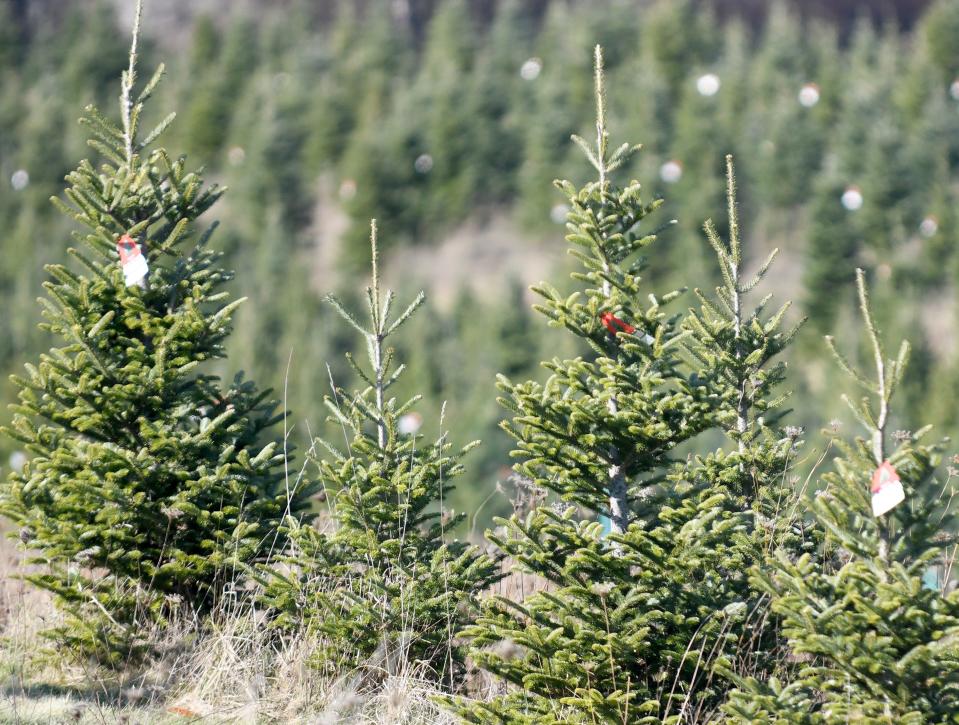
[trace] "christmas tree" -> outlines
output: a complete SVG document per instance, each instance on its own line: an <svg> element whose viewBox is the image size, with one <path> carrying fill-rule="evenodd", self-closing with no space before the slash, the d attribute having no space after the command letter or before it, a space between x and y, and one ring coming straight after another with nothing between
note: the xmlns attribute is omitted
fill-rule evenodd
<svg viewBox="0 0 959 725"><path fill-rule="evenodd" d="M773 567L753 571L756 583L772 597L772 608L780 617L791 655L777 677L744 679L725 709L732 720L755 722L953 722L959 709L959 593L924 586L923 575L956 541L956 517L951 505L956 489L950 478L938 481L935 474L941 447L921 442L927 430L889 432L893 397L901 382L910 350L903 342L896 357L888 360L871 313L863 272L857 271L859 301L875 365L875 378L867 378L843 357L827 337L840 365L866 394L860 403L844 398L868 435L853 441L835 440L841 454L835 461L835 470L821 476L823 485L811 508L832 564L827 567L806 555L797 558L778 550Z"/></svg>
<svg viewBox="0 0 959 725"><path fill-rule="evenodd" d="M563 183L572 205L568 238L587 270L573 277L588 284L584 304L543 284L538 290L547 300L538 310L588 341L593 357L546 364L555 375L544 385L500 383L516 416L505 427L519 442L520 476L558 496L559 502L537 508L524 520L514 517L490 538L506 553L547 582L545 589L520 602L492 599L477 625L468 629L477 662L518 688L490 702L453 701L453 707L471 721L537 722L570 721L647 722L705 720L716 715L737 673L765 671L775 664L780 642L775 625L745 573L777 543L794 551L812 546L796 515L789 471L795 461L800 429L779 430L786 396L778 392L786 366L777 360L797 331L782 326L789 304L767 314L769 295L748 309L748 297L765 277L776 251L748 278L740 232L731 157L727 157L728 241L723 241L710 220L705 231L718 259L722 282L714 297L697 291L701 306L682 320L665 317L658 307L644 310L638 305L640 271L646 262L631 257L653 237L638 235L637 224L656 205L639 204L635 182L625 191L614 190L605 175L632 149L624 147L607 159L601 60L597 54L598 140L588 152L601 177L580 192ZM677 463L667 457L671 447L714 425L721 429L733 446ZM605 539L592 514L607 515L613 532Z"/></svg>
<svg viewBox="0 0 959 725"><path fill-rule="evenodd" d="M572 276L585 287L567 297L546 283L533 289L545 299L536 309L586 343L587 356L544 363L553 374L546 383L500 381L503 402L515 415L504 427L518 441L516 473L558 499L536 507L526 517L498 521L503 528L489 537L524 570L543 578L545 586L521 602L492 597L477 624L464 632L474 645L474 658L482 666L516 687L487 702L453 701L452 706L469 721L535 722L598 721L659 722L686 693L672 678L679 668L692 675L697 659L683 657L701 624L706 595L683 579L693 569L708 569L709 550L697 544L712 527L719 496L703 495L697 485L670 481L670 450L715 424L718 399L704 369L698 377L683 360L681 315L668 316L661 308L679 293L643 296L640 276L646 263L640 255L656 238L644 228L659 202L644 203L636 181L620 189L608 177L636 149L626 144L610 152L602 83L602 55L596 48L597 141L594 147L576 137L600 177L581 189L562 181L571 208L567 225L572 252L585 268ZM596 515L609 517L611 533L606 537Z"/></svg>
<svg viewBox="0 0 959 725"><path fill-rule="evenodd" d="M281 558L290 571L261 567L258 576L264 586L263 601L274 613L278 626L305 624L319 635L320 645L315 664L333 675L347 668L367 666L370 675L408 665L425 666L440 685L455 689L464 671L464 654L453 636L474 618L480 593L501 578L497 563L471 546L451 538L451 532L466 516L452 513L445 505L453 482L464 470L460 460L477 442L454 451L446 433L430 443L418 430L422 421L415 409L419 395L402 402L388 395L406 368L384 344L417 310L425 300L422 292L402 313L393 316L394 293L380 289L375 221L371 232L372 284L367 288L368 328L333 295L327 299L366 342L368 368L348 354L348 360L363 386L351 393L338 387L325 401L333 424L344 433L345 449L322 439L316 441L327 453L316 460L333 527L326 532L290 519L292 550Z"/></svg>
<svg viewBox="0 0 959 725"><path fill-rule="evenodd" d="M789 395L778 390L785 380L786 363L778 359L793 340L802 322L788 328L783 324L791 303L786 302L773 312L766 312L773 294L764 295L750 308L750 299L765 277L779 250L774 248L752 276L744 274L748 261L741 238L732 158L727 156L728 241L721 238L711 220L705 226L707 238L717 256L722 282L712 297L696 289L701 308L691 311L684 324L692 333L685 346L702 368L716 399L716 421L731 446L691 458L678 478L692 484L691 493L714 500L695 553L695 565L684 572L688 587L701 590L703 627L689 648L699 650L700 670L689 680L681 717L698 721L715 717L725 692L732 688L738 673L767 672L777 664L782 644L776 617L770 615L763 591L752 585L747 576L750 567L761 564L775 547L798 555L815 549L815 540L802 522L791 471L797 464L802 428L781 425L789 411L783 407Z"/></svg>
<svg viewBox="0 0 959 725"><path fill-rule="evenodd" d="M284 449L271 429L283 418L268 395L238 375L230 386L203 372L200 364L222 357L232 314L243 300L230 301L223 288L232 275L219 266L219 253L209 247L215 223L201 230L197 220L221 195L216 186L205 188L199 174L152 143L174 119L172 113L147 135L139 134L144 105L162 77L162 66L135 96L139 5L128 66L122 77L120 127L90 106L82 120L94 138L89 143L103 157L99 169L87 160L68 176L67 200L53 202L86 230L73 233L81 247L67 249L76 265L48 264L43 329L64 341L14 379L21 392L12 425L3 431L24 445L33 458L0 486L0 511L18 525L18 534L40 567L26 578L53 593L67 617L48 634L81 654L113 665L140 651L148 627L175 612L179 601L192 613L205 613L220 603L234 581L238 564L259 561L284 544L277 528L284 514L301 513L307 505L308 487L294 488L283 472Z"/></svg>

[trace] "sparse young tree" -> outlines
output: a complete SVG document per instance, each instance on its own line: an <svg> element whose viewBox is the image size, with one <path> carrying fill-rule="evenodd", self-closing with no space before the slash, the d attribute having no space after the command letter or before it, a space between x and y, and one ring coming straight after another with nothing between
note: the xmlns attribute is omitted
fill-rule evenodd
<svg viewBox="0 0 959 725"><path fill-rule="evenodd" d="M875 362L875 378L866 378L832 347L842 367L865 393L861 402L844 398L868 436L851 441L835 440L841 452L811 506L816 525L835 561L827 568L807 554L797 558L780 549L771 568L753 570L754 581L772 597L772 608L781 618L792 661L798 664L769 679L746 678L725 709L733 721L759 723L954 722L959 707L959 592L924 587L923 574L955 542L957 518L953 509L954 482L935 478L941 447L921 442L928 430L889 432L892 397L901 383L910 349L904 341L895 358L887 358L871 312L862 270L857 277L860 306ZM884 504L885 497L901 494Z"/></svg>
<svg viewBox="0 0 959 725"><path fill-rule="evenodd" d="M784 321L791 304L787 301L772 313L766 312L773 295L768 293L753 304L750 299L764 279L779 250L775 248L751 276L745 273L749 260L742 239L731 156L727 158L728 241L721 238L711 220L705 224L706 235L718 259L722 282L713 297L696 290L701 308L691 311L685 323L692 334L685 346L702 367L718 401L716 409L716 421L731 447L693 456L679 479L693 482L704 495L717 497L702 539L692 555L703 560L704 573L690 568L686 577L691 586L702 587L706 620L689 647L703 663L684 688L689 694L681 714L685 721L711 721L739 673L767 672L776 667L782 654L778 620L769 612L764 593L750 582L747 574L752 566L761 566L775 547L796 554L815 551L816 539L806 530L791 474L796 463L802 430L794 426L782 426L789 394L779 390L786 377L786 363L779 358L792 341L801 323L787 328Z"/></svg>
<svg viewBox="0 0 959 725"><path fill-rule="evenodd" d="M348 360L362 386L351 393L338 387L326 400L332 423L342 429L346 448L318 438L316 443L325 453L315 459L329 508L330 530L320 530L291 518L288 524L292 549L279 560L289 566L289 572L261 566L258 576L264 587L262 600L275 614L278 626L306 624L321 640L315 663L324 673L337 674L348 668L366 667L371 677L385 670L425 666L440 685L454 690L460 683L464 670L464 652L454 636L475 618L480 593L500 578L498 564L473 546L452 539L450 531L465 518L463 513L453 515L446 503L454 479L465 471L460 460L477 442L455 452L445 432L430 443L419 430L418 395L402 402L389 394L406 367L396 363L394 352L384 344L416 311L425 299L423 292L399 315L393 315L394 293L381 291L375 221L371 232L372 282L367 292L369 322L367 327L334 296L326 298L366 342L367 367L348 355Z"/></svg>

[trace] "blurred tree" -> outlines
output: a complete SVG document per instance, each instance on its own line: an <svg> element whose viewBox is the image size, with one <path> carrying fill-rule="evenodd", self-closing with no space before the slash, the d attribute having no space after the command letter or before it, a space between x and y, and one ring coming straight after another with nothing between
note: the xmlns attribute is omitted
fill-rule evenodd
<svg viewBox="0 0 959 725"><path fill-rule="evenodd" d="M674 97L678 95L683 84L688 78L688 69L699 65L708 56L707 52L710 42L709 34L703 32L704 16L700 13L692 0L678 0L674 2L660 2L653 5L644 24L646 31L644 40L650 43L660 71L667 80L670 90Z"/></svg>
<svg viewBox="0 0 959 725"><path fill-rule="evenodd" d="M75 101L102 103L104 92L113 85L114 81L126 64L126 50L122 37L116 30L116 20L111 6L104 0L95 0L92 4L92 10L76 6L70 9L62 30L47 29L44 33L50 33L50 37L44 39L58 56L59 66L62 70L63 91L68 100ZM83 95L91 92L96 95Z"/></svg>
<svg viewBox="0 0 959 725"><path fill-rule="evenodd" d="M255 24L249 19L241 19L234 22L225 37L222 50L214 64L206 66L216 70L205 74L205 82L197 87L193 101L187 112L187 134L191 152L203 158L216 158L229 131L232 104L239 98L257 64L257 53L258 37Z"/></svg>
<svg viewBox="0 0 959 725"><path fill-rule="evenodd" d="M474 63L475 32L463 0L447 0L439 8L430 24L422 63L411 91L422 109L422 153L408 158L405 162L426 176L428 193L419 209L425 229L438 229L466 215L473 190L481 181L470 162L474 141L472 132L476 125L468 99L468 87L461 79L470 74Z"/></svg>
<svg viewBox="0 0 959 725"><path fill-rule="evenodd" d="M959 44L959 2L955 0L937 0L932 5L921 23L933 63L939 68L943 82L948 84L959 78L959 57L955 51Z"/></svg>
<svg viewBox="0 0 959 725"><path fill-rule="evenodd" d="M803 282L806 294L803 306L813 328L822 333L834 331L837 312L844 307L842 291L847 288L855 267L859 248L859 233L849 211L843 208L841 200L845 187L833 173L827 170L817 183L809 208L810 223Z"/></svg>

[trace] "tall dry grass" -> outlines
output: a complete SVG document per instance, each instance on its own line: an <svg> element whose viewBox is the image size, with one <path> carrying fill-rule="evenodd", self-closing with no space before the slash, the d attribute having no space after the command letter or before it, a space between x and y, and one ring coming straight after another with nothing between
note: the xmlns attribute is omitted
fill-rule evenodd
<svg viewBox="0 0 959 725"><path fill-rule="evenodd" d="M42 637L40 631L55 624L60 617L49 596L16 578L25 571L22 558L10 541L0 542L0 722L33 723L66 722L95 723L129 722L332 723L388 724L399 723L450 723L454 721L431 700L438 691L421 670L391 657L389 669L379 662L364 668L381 667L382 675L375 684L358 673L344 672L334 678L324 678L307 664L318 643L306 630L280 634L266 625L263 613L245 603L233 601L202 622L185 618L149 634L158 654L144 666L119 672L58 659L52 645Z"/></svg>

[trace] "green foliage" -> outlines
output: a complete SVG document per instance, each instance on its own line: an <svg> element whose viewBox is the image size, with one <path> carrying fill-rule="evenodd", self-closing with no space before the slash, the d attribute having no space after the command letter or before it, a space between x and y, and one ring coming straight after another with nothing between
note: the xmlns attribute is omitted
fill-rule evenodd
<svg viewBox="0 0 959 725"><path fill-rule="evenodd" d="M179 602L196 614L221 602L239 564L264 560L284 540L276 529L283 515L304 511L308 487L291 490L283 474L284 450L270 430L282 419L268 395L238 375L230 386L202 371L201 363L223 357L231 316L242 300L232 301L222 287L232 277L208 243L216 224L201 230L196 220L218 200L221 190L203 186L201 177L152 143L172 119L172 114L147 134L139 134L143 107L163 73L162 67L134 98L137 26L129 66L122 76L121 127L88 106L83 121L102 160L99 169L87 160L67 176L66 202L52 201L86 230L72 233L79 246L66 250L79 271L60 263L48 264L43 330L62 341L13 380L21 392L12 425L4 430L32 455L27 465L0 486L0 511L14 522L38 569L26 578L53 593L68 619L48 634L78 654L115 666L140 650L148 626L175 611ZM127 287L117 261L117 239L127 233L141 245L151 268L146 282Z"/></svg>
<svg viewBox="0 0 959 725"><path fill-rule="evenodd" d="M901 381L910 348L904 342L895 358L886 358L869 306L862 270L858 277L860 303L876 366L875 379L866 378L836 352L840 364L867 394L860 403L845 399L869 437L835 442L840 451L835 471L825 474L811 510L833 561L827 567L805 555L797 558L780 549L770 569L753 571L756 584L772 597L772 609L781 616L792 664L770 679L746 678L725 709L735 721L833 723L856 721L881 722L954 722L959 704L959 659L955 645L959 632L959 593L924 587L923 575L956 541L956 516L950 504L955 493L951 480L937 481L935 475L941 448L921 442L927 430L893 433L895 447L887 451L891 400ZM896 468L907 499L880 518L870 512L869 483L875 469L886 460Z"/></svg>
<svg viewBox="0 0 959 725"><path fill-rule="evenodd" d="M286 573L262 566L257 576L264 585L263 602L274 611L279 626L306 622L322 639L315 665L333 675L344 668L367 667L374 676L378 668L407 664L426 665L439 683L454 689L464 675L464 656L453 635L474 619L480 593L500 578L497 563L472 546L450 539L449 532L465 515L453 515L445 506L454 479L464 472L460 460L477 442L455 452L445 432L429 443L425 436L407 428L420 397L401 402L387 395L406 367L395 363L394 350L383 345L416 311L425 300L422 292L401 314L393 315L394 293L380 291L375 221L372 230L373 279L367 291L369 327L365 327L335 296L327 299L347 322L361 334L366 344L368 368L348 355L348 361L363 387L351 393L337 387L325 401L332 419L345 436L346 449L321 439L315 441L327 454L316 459L333 529L319 530L291 519L288 526L293 549L279 559L291 569Z"/></svg>
<svg viewBox="0 0 959 725"><path fill-rule="evenodd" d="M924 19L923 25L933 61L939 68L946 83L952 82L959 74L959 61L955 53L956 44L959 40L959 4L954 0L937 0Z"/></svg>
<svg viewBox="0 0 959 725"><path fill-rule="evenodd" d="M811 223L809 234L804 283L806 290L805 308L808 312L811 324L820 333L833 328L838 312L843 309L843 297L840 292L851 277L859 247L859 237L857 227L840 202L845 187L832 174L822 177L813 195L810 207Z"/></svg>
<svg viewBox="0 0 959 725"><path fill-rule="evenodd" d="M256 61L256 34L252 22L243 20L235 23L226 36L221 55L213 65L216 71L205 76L206 84L197 88L187 121L189 130L188 137L193 152L204 158L214 157L220 149L231 119L230 111L232 99L237 98L245 87ZM204 36L208 33L203 32L198 40L199 48L194 52L206 54L212 51L202 46L209 42Z"/></svg>
<svg viewBox="0 0 959 725"><path fill-rule="evenodd" d="M687 349L708 372L707 377L719 402L715 417L725 436L736 449L691 457L683 477L714 493L718 501L709 516L715 521L728 520L726 537L718 526L708 544L718 549L713 562L720 575L708 591L714 612L740 612L740 616L716 623L704 622L702 651L711 644L709 672L699 692L694 692L695 678L688 685L697 718L704 714L715 718L717 706L740 675L772 671L780 664L782 639L779 620L769 612L765 594L745 575L750 568L763 565L774 547L797 555L815 551L816 538L809 535L798 504L791 471L796 467L802 429L794 426L778 427L788 411L782 408L789 395L777 391L785 379L786 364L778 358L794 339L800 323L790 328L783 326L790 302L771 313L766 311L773 294L764 295L752 309L747 308L748 299L765 278L779 250L774 248L752 277L746 277L731 156L727 158L728 241L721 238L710 220L705 225L706 235L718 258L722 282L713 298L696 291L701 307L691 312L686 322L693 335Z"/></svg>
<svg viewBox="0 0 959 725"><path fill-rule="evenodd" d="M326 320L319 289L353 289L368 265L367 220L375 215L390 232L384 253L403 257L408 249L453 241L470 249L470 266L481 243L471 233L490 219L504 233L509 259L487 254L468 273L482 323L498 316L503 265L527 283L553 258L539 254L536 270L521 269L531 245L556 232L565 201L548 184L555 177L584 181L569 134L590 135L588 49L599 41L608 49L610 81L623 92L613 122L627 137L644 139L645 151L632 157L622 173L646 181L646 196L666 195L682 230L652 256L649 269L665 290L689 284L710 287L719 280L699 242L699 222L711 215L723 235L723 157L735 153L742 202L757 250L781 247L787 260L772 271L772 284L789 291L812 322L786 357L798 376L797 416L805 424L834 414L834 373L817 364L816 339L852 309L852 296L838 291L858 264L897 280L897 303L878 307L899 310L885 325L894 334L922 323L930 347L929 375L951 380L957 354L935 323L950 316L958 277L949 211L959 167L958 116L929 33L948 24L936 20L938 3L913 31L877 30L867 19L850 30L795 11L796 2L765 4L756 15L713 14L709 3L654 2L641 11L626 1L481 3L465 14L448 3L261 2L228 4L215 18L160 12L144 57L171 50L174 83L162 84L159 103L180 109L183 119L167 131L166 145L197 152L206 176L232 189L217 213L226 222L220 247L245 283L229 286L235 295L260 293L258 304L239 311L227 351L260 382L287 387L299 415L321 408L325 376L311 373L311 357L343 367L344 336L309 334ZM0 99L0 223L5 232L0 302L18 312L41 292L41 268L68 227L45 202L82 153L84 139L72 124L73 103L113 99L112 80L126 59L111 2L0 3L13 11L13 24L0 22L3 88ZM454 496L456 508L473 507L489 495L507 439L487 413L475 435L486 440ZM26 313L0 319L0 365L5 377L51 345ZM417 364L402 386L424 391L431 409L446 401L455 420L472 410L477 386L450 387ZM460 361L464 379L492 380L505 344L487 340L481 355L451 326L444 347ZM903 415L912 418L921 406L946 434L959 426L951 401L902 397ZM399 292L447 286L447 270L421 265L413 277L398 264ZM861 187L865 203L859 211L846 211L837 200L850 184ZM707 71L718 74L722 87L711 98L699 95L695 79ZM663 162L681 161L683 178L673 184L657 177ZM809 109L796 97L805 83L816 83L821 98ZM434 316L445 325L453 316L440 289ZM19 168L29 172L28 187L17 191L9 182ZM939 218L938 231L920 234L919 225L928 215ZM424 153L434 162L425 173L414 165ZM11 403L16 391L5 384L0 397ZM536 327L529 342L539 348L544 335ZM404 336L415 349L419 325ZM542 375L529 365L516 379ZM16 449L4 440L0 462ZM489 509L509 509L498 497ZM299 419L292 436L306 431Z"/></svg>
<svg viewBox="0 0 959 725"><path fill-rule="evenodd" d="M781 640L762 593L750 585L746 572L777 545L798 553L813 546L796 511L789 471L794 461L800 430L776 431L785 396L775 391L784 378L785 364L775 361L795 336L795 329L782 329L788 304L768 315L768 295L751 310L744 307L748 294L762 281L776 254L774 250L752 278L745 278L731 159L727 157L728 243L708 221L705 232L718 258L722 282L714 297L696 291L701 305L684 319L664 316L654 294L646 311L637 304L645 260L635 254L654 240L638 231L657 204L642 204L635 181L623 190L613 187L606 176L633 150L627 145L608 153L601 61L597 48L597 141L594 148L575 136L600 177L580 190L564 182L571 206L568 241L585 270L572 276L589 287L566 298L544 283L535 289L547 300L536 309L589 344L591 357L544 363L553 374L545 384L500 382L504 403L515 415L505 426L518 442L516 472L560 500L504 522L489 538L524 569L541 577L546 587L521 601L493 597L476 625L467 629L477 663L516 687L490 702L453 701L453 707L472 722L672 722L711 719L740 673L768 672L777 665ZM712 427L720 428L735 448L673 462L667 454L673 447ZM612 531L607 537L592 516L608 515Z"/></svg>
<svg viewBox="0 0 959 725"><path fill-rule="evenodd" d="M503 403L515 416L504 425L518 443L516 473L559 499L535 508L524 518L514 516L488 537L523 569L544 579L546 586L520 602L494 596L475 625L464 632L472 640L476 662L517 688L487 702L453 702L460 714L472 722L654 722L680 717L687 707L699 708L717 692L708 671L711 649L730 621L745 618L742 603L724 601L717 612L715 591L742 562L732 543L744 525L724 504L728 496L715 484L722 461L702 462L713 470L698 479L685 477L667 456L674 447L716 424L723 386L711 380L708 369L685 364L686 340L694 331L682 329L679 316L667 316L661 308L678 294L648 295L649 306L642 305L640 277L646 262L640 255L656 238L645 230L647 216L660 204L642 202L638 182L615 188L608 177L635 149L627 145L609 150L601 57L597 48L597 138L595 147L574 136L600 177L577 190L569 181L559 184L569 198L568 241L583 270L572 275L585 288L567 297L545 283L533 289L545 299L537 308L556 327L566 328L587 345L589 356L543 363L553 373L546 383L500 381ZM595 514L608 515L613 533L605 537Z"/></svg>

